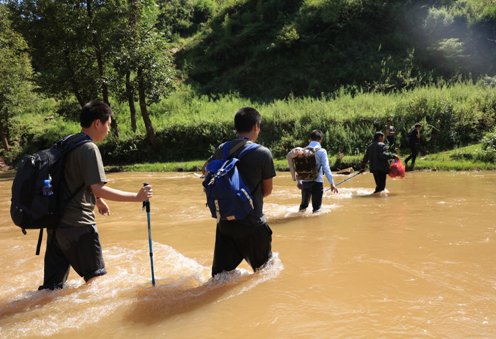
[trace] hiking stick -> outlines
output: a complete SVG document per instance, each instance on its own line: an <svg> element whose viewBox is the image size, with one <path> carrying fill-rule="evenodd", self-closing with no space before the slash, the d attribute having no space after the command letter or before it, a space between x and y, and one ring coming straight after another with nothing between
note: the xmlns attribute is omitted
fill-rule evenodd
<svg viewBox="0 0 496 339"><path fill-rule="evenodd" d="M146 209L148 222L148 229L149 245L151 265L152 283L154 287L155 285L154 271L153 262L153 255L152 246L151 233L150 212L150 203L148 198L147 200L143 202L143 206L142 210ZM150 183L145 182L147 183L144 183L144 186L146 186Z"/></svg>
<svg viewBox="0 0 496 339"><path fill-rule="evenodd" d="M336 186L337 186L349 180L358 175L362 173L361 170L360 172L345 180L335 185ZM330 189L325 190L325 192L326 192L332 188L328 188Z"/></svg>

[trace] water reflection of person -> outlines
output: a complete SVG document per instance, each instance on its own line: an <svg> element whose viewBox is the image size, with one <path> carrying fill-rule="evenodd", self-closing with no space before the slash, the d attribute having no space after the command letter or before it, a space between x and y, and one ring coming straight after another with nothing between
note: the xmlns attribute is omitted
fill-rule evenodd
<svg viewBox="0 0 496 339"><path fill-rule="evenodd" d="M421 124L417 123L414 129L412 129L409 135L409 145L411 149L411 155L406 159L405 160L405 166L408 166L408 161L412 160L411 167L413 169L417 155L418 155L417 146L419 145L420 141L420 136L419 131L421 128Z"/></svg>
<svg viewBox="0 0 496 339"><path fill-rule="evenodd" d="M101 215L110 215L110 210L104 199L117 201L142 202L152 197L153 193L151 185L141 188L138 193L125 192L105 186L107 182L100 152L95 143L104 140L109 131L111 120L114 114L108 105L102 102L95 101L86 104L80 113L81 133L92 141L78 146L67 154L65 160L65 185L62 190L62 198L67 201L74 191L78 193L67 204L62 218L58 226L54 229L47 229L48 236L44 262L44 283L38 290L48 289L52 290L62 288L68 277L71 266L85 281L89 282L106 273L98 231L96 226L94 209L95 205Z"/></svg>
<svg viewBox="0 0 496 339"><path fill-rule="evenodd" d="M239 220L220 220L217 225L212 272L212 276L225 271L232 271L245 259L255 272L264 266L272 256L271 248L272 232L266 221L263 211L263 199L271 194L273 186L273 177L277 176L271 153L267 148L260 146L244 156L240 161L237 167L245 185L249 188L253 195L253 208L246 218ZM255 142L260 132L261 116L254 108L246 107L239 110L235 115L234 121L237 134L237 138L230 142L230 149L237 148L233 156L239 155L249 142ZM202 169L203 175L207 174L206 167L212 160L222 160L224 144L221 144L214 153L205 163ZM239 147L240 142L245 145Z"/></svg>
<svg viewBox="0 0 496 339"><path fill-rule="evenodd" d="M376 132L374 136L374 142L368 145L367 149L362 161L361 165L362 171L365 171L366 164L370 161L370 172L373 173L376 184L375 194L384 190L386 185L386 180L390 165L388 160L392 159L399 160L397 156L393 154L389 154L384 143L385 138L384 133L380 132Z"/></svg>

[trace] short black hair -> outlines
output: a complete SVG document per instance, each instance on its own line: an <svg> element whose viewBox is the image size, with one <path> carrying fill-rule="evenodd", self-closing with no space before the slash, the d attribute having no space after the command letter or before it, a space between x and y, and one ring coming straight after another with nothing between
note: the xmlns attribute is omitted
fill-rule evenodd
<svg viewBox="0 0 496 339"><path fill-rule="evenodd" d="M310 139L316 141L323 139L323 132L319 130L314 130L311 132Z"/></svg>
<svg viewBox="0 0 496 339"><path fill-rule="evenodd" d="M377 131L374 136L374 141L378 141L379 137L384 137L384 133L379 131Z"/></svg>
<svg viewBox="0 0 496 339"><path fill-rule="evenodd" d="M82 109L80 115L80 121L81 127L85 128L89 128L94 121L98 119L103 123L106 123L110 117L114 116L114 112L111 109L109 105L103 102L97 101L92 101L85 104Z"/></svg>
<svg viewBox="0 0 496 339"><path fill-rule="evenodd" d="M260 128L262 118L259 112L255 109L251 107L244 107L237 111L234 118L235 128L238 133L250 132L257 123Z"/></svg>
<svg viewBox="0 0 496 339"><path fill-rule="evenodd" d="M415 125L415 129L417 127L421 127L421 125L422 124L418 123Z"/></svg>

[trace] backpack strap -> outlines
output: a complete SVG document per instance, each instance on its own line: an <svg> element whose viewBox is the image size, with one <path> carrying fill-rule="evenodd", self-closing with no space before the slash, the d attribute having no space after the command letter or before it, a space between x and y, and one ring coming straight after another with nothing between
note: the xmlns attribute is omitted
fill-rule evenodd
<svg viewBox="0 0 496 339"><path fill-rule="evenodd" d="M65 154L69 152L74 149L74 148L87 142L92 142L91 138L85 134L79 133L77 134L70 135L64 138L55 144L53 147L59 148Z"/></svg>
<svg viewBox="0 0 496 339"><path fill-rule="evenodd" d="M70 135L61 140L57 143L55 147L60 148L64 154L66 154L71 151L75 148L87 142L92 142L90 137L83 133L76 134ZM86 185L82 184L69 196L67 200L61 203L60 208L60 214L63 218L65 208L69 203ZM62 184L67 185L65 174L62 177Z"/></svg>
<svg viewBox="0 0 496 339"><path fill-rule="evenodd" d="M223 157L222 161L226 162L228 155L229 157L229 151L230 141L226 141L228 142L224 143L223 152Z"/></svg>
<svg viewBox="0 0 496 339"><path fill-rule="evenodd" d="M36 250L36 255L39 255L40 254L40 250L43 237L43 228L41 228L40 231L37 245Z"/></svg>
<svg viewBox="0 0 496 339"><path fill-rule="evenodd" d="M240 161L243 156L244 156L248 153L260 147L260 145L255 143L250 143L237 157Z"/></svg>
<svg viewBox="0 0 496 339"><path fill-rule="evenodd" d="M229 151L229 155L231 155L236 152L239 148L246 144L250 144L253 142L245 140L241 140L241 142L240 142L236 145Z"/></svg>
<svg viewBox="0 0 496 339"><path fill-rule="evenodd" d="M226 161L228 157L235 153L235 152L243 146L247 144L249 145L248 147L244 149L241 153L242 153L252 145L255 145L260 146L249 141L247 140L242 140L234 146L230 149L229 149L231 141L226 142L223 147L223 161ZM241 154L236 158L240 159L241 155Z"/></svg>

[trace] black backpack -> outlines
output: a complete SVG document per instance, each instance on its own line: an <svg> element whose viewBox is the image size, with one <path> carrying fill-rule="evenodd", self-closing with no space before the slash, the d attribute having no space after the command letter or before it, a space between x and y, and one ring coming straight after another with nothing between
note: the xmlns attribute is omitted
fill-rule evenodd
<svg viewBox="0 0 496 339"><path fill-rule="evenodd" d="M65 184L65 155L76 147L87 142L91 142L90 138L83 133L72 135L58 141L50 148L31 155L24 156L19 166L12 186L11 213L11 217L14 223L22 229L23 234L26 234L26 229L40 229L40 233L37 246L36 255L39 255L44 228L56 228L63 215L66 206L84 186L79 187L66 201L62 201L61 194L61 185ZM52 194L47 196L43 195L42 189L44 185L44 181L51 178Z"/></svg>

